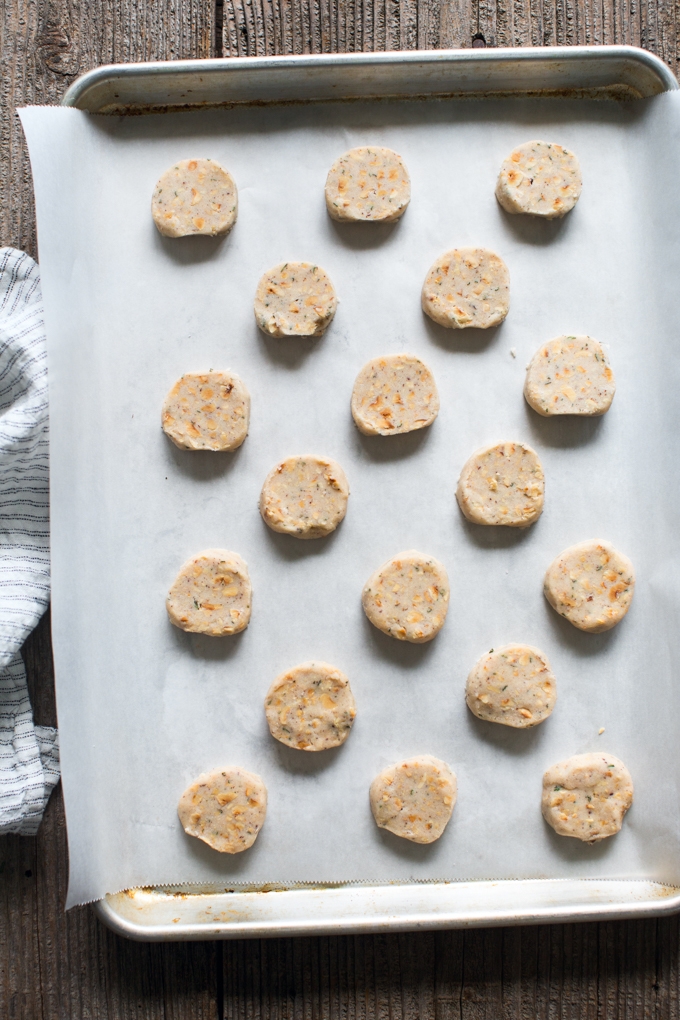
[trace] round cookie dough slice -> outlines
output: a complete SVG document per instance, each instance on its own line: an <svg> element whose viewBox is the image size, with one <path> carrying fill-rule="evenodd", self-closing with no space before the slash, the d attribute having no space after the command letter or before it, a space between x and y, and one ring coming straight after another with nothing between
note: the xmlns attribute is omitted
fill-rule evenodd
<svg viewBox="0 0 680 1020"><path fill-rule="evenodd" d="M629 771L617 757L600 752L577 755L550 767L543 776L542 813L545 820L559 835L571 837L593 844L619 832L625 815L633 801L633 784Z"/></svg>
<svg viewBox="0 0 680 1020"><path fill-rule="evenodd" d="M547 658L542 652L533 646L518 644L510 644L489 652L479 659L469 675L466 687L466 702L472 713L480 719L516 728L527 728L535 726L544 721L552 713L556 700L556 683Z"/></svg>
<svg viewBox="0 0 680 1020"><path fill-rule="evenodd" d="M321 267L307 262L287 262L267 271L260 280L255 295L254 310L256 321L262 332L275 337L300 336L319 336L325 331L333 318L337 307L337 297L329 277Z"/></svg>
<svg viewBox="0 0 680 1020"><path fill-rule="evenodd" d="M260 512L265 522L272 530L302 539L314 539L324 537L333 532L345 517L349 492L349 485L343 469L333 460L312 455L290 457L276 465L270 472L265 480L260 497Z"/></svg>
<svg viewBox="0 0 680 1020"><path fill-rule="evenodd" d="M410 178L402 159L396 152L384 147L358 147L350 150L338 158L333 164L328 174L325 189L326 204L330 216L337 221L362 222L388 222L397 220L403 215L410 201Z"/></svg>
<svg viewBox="0 0 680 1020"><path fill-rule="evenodd" d="M221 549L208 549L188 560L182 567L167 596L166 605L169 618L174 625L187 632L219 636L236 634L245 629L250 621L252 593L248 569L244 560L236 553Z"/></svg>
<svg viewBox="0 0 680 1020"><path fill-rule="evenodd" d="M543 416L564 415L597 416L604 414L610 408L615 392L615 380L607 357L599 342L587 336L561 336L546 343L536 352L527 368L524 389L525 399L534 410Z"/></svg>
<svg viewBox="0 0 680 1020"><path fill-rule="evenodd" d="M352 415L359 431L366 435L376 435L389 436L425 428L433 422L439 411L439 398L434 378L429 368L416 356L403 354L382 356L369 361L362 369L355 380L351 402Z"/></svg>
<svg viewBox="0 0 680 1020"><path fill-rule="evenodd" d="M597 633L611 629L623 619L630 607L634 595L635 578L632 563L609 543L601 540L591 540L567 548L555 559L546 572L544 583L544 594L551 606L578 629L591 633Z"/></svg>
<svg viewBox="0 0 680 1020"><path fill-rule="evenodd" d="M250 411L250 397L247 389L237 374L226 372L211 372L203 374L187 373L178 380L167 395L162 409L162 429L179 449L191 450L230 451L237 449L244 441L248 432Z"/></svg>
<svg viewBox="0 0 680 1020"><path fill-rule="evenodd" d="M271 686L265 698L265 712L270 732L274 738L293 748L311 752L324 750L341 745L347 739L357 712L348 678L340 671L327 663L311 661L297 666L278 677Z"/></svg>
<svg viewBox="0 0 680 1020"><path fill-rule="evenodd" d="M536 452L526 444L509 442L484 447L471 456L462 469L457 486L456 495L460 508L467 519L479 525L499 525L521 528L531 525L538 519L543 509L544 495L544 478L541 464Z"/></svg>
<svg viewBox="0 0 680 1020"><path fill-rule="evenodd" d="M509 274L506 264L498 255L484 248L462 248L448 251L436 261L427 274L422 291L422 309L431 319L445 327L462 329L470 327L487 328L499 325L506 318L509 308Z"/></svg>
<svg viewBox="0 0 680 1020"><path fill-rule="evenodd" d="M181 796L178 806L178 814L185 833L200 839L219 852L233 854L246 850L253 845L265 820L267 805L267 790L260 776L239 767L229 767L202 774Z"/></svg>
<svg viewBox="0 0 680 1020"><path fill-rule="evenodd" d="M399 554L382 565L370 578L363 589L362 604L367 617L376 628L397 639L415 643L424 643L433 639L444 624L448 610L449 596L448 576L444 567L439 561L416 551L411 550Z"/></svg>
<svg viewBox="0 0 680 1020"><path fill-rule="evenodd" d="M372 782L369 795L371 808L376 824L398 836L422 844L432 843L441 836L451 817L457 796L457 777L446 763L430 755L424 755L400 762L383 770Z"/></svg>
<svg viewBox="0 0 680 1020"><path fill-rule="evenodd" d="M574 207L581 194L582 180L579 163L575 155L557 144L540 141L530 141L516 148L502 164L496 188L496 196L499 203L508 213L515 214L522 213L549 219L561 218Z"/></svg>
<svg viewBox="0 0 680 1020"><path fill-rule="evenodd" d="M157 183L152 198L152 215L156 226L162 235L175 238L194 234L214 236L228 233L234 225L237 215L237 191L235 183L230 174L217 163L209 159L186 159L175 164L163 174Z"/></svg>

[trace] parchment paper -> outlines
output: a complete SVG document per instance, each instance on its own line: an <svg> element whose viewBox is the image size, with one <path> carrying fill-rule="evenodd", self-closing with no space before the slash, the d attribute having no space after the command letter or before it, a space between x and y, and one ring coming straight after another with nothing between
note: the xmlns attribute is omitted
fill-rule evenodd
<svg viewBox="0 0 680 1020"><path fill-rule="evenodd" d="M67 109L23 109L37 196L39 245L50 355L53 617L59 723L71 869L68 906L134 885L176 882L375 881L533 877L645 877L680 882L678 787L679 548L678 418L679 93L649 101L624 104L578 101L386 102L248 109L126 118L98 117ZM622 758L634 776L636 800L620 835L594 848L555 836L540 817L541 778L546 767L574 753L603 749ZM347 672L358 704L357 722L344 748L316 755L289 750L270 738L263 713L263 694L280 671L317 656ZM561 549L587 538L607 538L633 559L638 579L633 608L619 628L599 636L581 634L550 610L541 592L544 570ZM546 505L541 521L525 532L467 525L453 496L460 467L476 447L506 439L526 440L540 452L546 475ZM612 410L601 420L550 421L533 414L521 396L525 366L541 342L563 333L588 333L608 345L618 387ZM452 595L447 625L431 644L411 647L382 635L365 620L359 601L363 582L381 562L409 547L438 556L450 572ZM548 654L558 681L558 705L547 723L524 733L476 721L464 705L465 677L482 652L511 640L536 644ZM252 393L251 433L238 453L221 455L179 452L160 431L164 394L183 371L225 367L238 371ZM352 489L346 521L328 540L304 542L269 532L256 509L261 483L278 458L312 451L339 459ZM191 637L170 626L163 604L167 590L186 557L213 545L238 551L249 563L255 595L251 626L236 638ZM420 287L431 262L450 247L490 246L505 258L511 275L511 311L504 325L488 332L444 330L420 311ZM387 764L422 752L448 761L459 777L459 801L444 837L427 848L378 831L367 804L370 780ZM221 856L182 832L175 811L181 791L202 771L233 763L261 773L270 791L267 821L252 851ZM430 364L440 389L441 413L432 428L407 437L363 438L355 429L348 409L353 380L369 357L411 351ZM150 218L150 199L156 179L175 160L196 155L213 157L231 170L239 187L239 222L226 240L160 238ZM413 200L403 220L394 226L337 226L327 217L322 190L330 163L345 149L364 142L390 146L402 154L412 176ZM557 141L578 153L585 179L582 199L567 220L547 225L504 214L493 197L498 166L514 145L534 137ZM251 303L260 273L280 261L316 261L331 275L341 302L335 321L318 341L265 339L255 325Z"/></svg>

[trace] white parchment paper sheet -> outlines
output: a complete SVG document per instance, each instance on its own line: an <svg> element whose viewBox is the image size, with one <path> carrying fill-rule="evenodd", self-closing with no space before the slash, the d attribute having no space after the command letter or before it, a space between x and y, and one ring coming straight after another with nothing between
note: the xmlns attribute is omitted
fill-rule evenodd
<svg viewBox="0 0 680 1020"><path fill-rule="evenodd" d="M33 166L50 360L53 595L53 634L71 869L69 906L126 887L149 883L463 879L562 876L646 877L680 882L678 802L679 521L677 468L680 205L677 200L680 94L629 104L556 101L387 102L249 109L127 118L93 117L73 110L34 108L21 111ZM540 816L541 776L547 766L573 753L604 749L624 759L635 780L636 798L621 835L594 848L554 836ZM357 722L345 747L315 756L287 749L270 739L263 714L263 695L278 672L317 656L349 674L358 706ZM606 635L586 636L555 615L542 596L543 571L562 548L590 537L607 538L632 558L639 579L633 608L621 626ZM526 440L540 452L546 475L546 512L529 531L476 528L463 521L453 496L459 469L472 451L489 441ZM619 388L611 411L601 420L550 421L533 414L522 398L525 365L541 342L565 332L591 334L608 345ZM364 619L359 596L367 576L391 555L410 547L434 555L448 568L453 592L446 627L431 644L410 647L380 634ZM464 706L464 679L480 654L509 640L535 643L548 654L558 681L558 704L549 722L518 733L475 720ZM180 452L161 434L159 413L165 393L182 372L222 367L239 372L253 396L249 439L233 456ZM312 451L338 458L351 480L347 519L328 540L303 542L268 531L256 510L261 483L278 458ZM511 275L511 311L503 327L487 332L442 330L421 314L419 288L436 256L463 244L489 246L505 257ZM168 623L163 599L184 559L214 546L237 550L250 566L255 597L251 626L241 636L219 640L183 634ZM368 805L368 783L388 763L425 751L447 760L459 776L459 802L443 839L427 848L376 830ZM232 762L261 773L270 791L267 821L252 851L229 858L184 835L175 814L179 795L200 772ZM364 438L353 427L348 405L354 377L369 357L411 351L431 365L441 393L441 413L431 429L407 437ZM175 160L196 155L213 157L231 170L239 187L239 221L227 240L161 238L149 215L156 178ZM404 219L394 226L337 226L327 217L322 193L328 166L347 147L365 143L387 145L402 153L412 177L413 199ZM584 171L583 199L566 221L546 224L504 214L493 196L499 164L513 146L536 136L574 148ZM260 273L283 260L312 260L328 270L341 301L334 323L319 341L266 339L255 326L251 302Z"/></svg>

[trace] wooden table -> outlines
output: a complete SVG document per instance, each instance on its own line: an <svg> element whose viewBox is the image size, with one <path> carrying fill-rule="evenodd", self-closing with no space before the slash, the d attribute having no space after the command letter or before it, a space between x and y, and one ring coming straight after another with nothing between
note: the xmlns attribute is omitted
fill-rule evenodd
<svg viewBox="0 0 680 1020"><path fill-rule="evenodd" d="M63 913L67 880L67 847L61 787L53 795L37 838L0 837L0 1020L49 1018L54 1020L198 1018L367 1018L465 1018L475 1020L679 1017L679 919L354 937L153 945L132 943L112 935L85 906ZM680 51L680 0L288 0L3 0L0 27L2 109L0 133L0 245L12 245L37 256L31 174L15 106L56 103L76 76L102 63L231 55L450 47L632 43L655 51L677 74ZM48 613L23 649L37 723L56 724Z"/></svg>

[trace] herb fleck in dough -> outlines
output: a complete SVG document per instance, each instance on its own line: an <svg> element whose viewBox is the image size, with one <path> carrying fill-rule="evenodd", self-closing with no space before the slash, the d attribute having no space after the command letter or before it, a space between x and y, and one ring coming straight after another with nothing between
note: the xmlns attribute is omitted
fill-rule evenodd
<svg viewBox="0 0 680 1020"><path fill-rule="evenodd" d="M302 539L314 539L323 537L331 533L345 517L349 492L349 485L344 472L338 463L328 458L307 455L288 458L275 466L265 480L260 497L260 512L265 522L272 530Z"/></svg>
<svg viewBox="0 0 680 1020"><path fill-rule="evenodd" d="M544 478L541 463L535 451L524 443L501 443L483 448L475 453L464 465L458 483L456 494L459 505L466 518L474 523L482 525L499 525L522 528L533 524L542 513L544 498Z"/></svg>
<svg viewBox="0 0 680 1020"><path fill-rule="evenodd" d="M531 407L543 416L564 415L597 416L603 414L610 408L615 392L615 380L607 357L599 342L587 336L561 336L546 343L535 353L528 367L524 388L524 396Z"/></svg>
<svg viewBox="0 0 680 1020"><path fill-rule="evenodd" d="M337 307L337 297L329 277L321 267L307 262L287 262L266 272L259 282L256 293L254 307L256 322L262 331L274 337L299 336L317 336L323 333L333 318Z"/></svg>
<svg viewBox="0 0 680 1020"><path fill-rule="evenodd" d="M348 738L356 713L356 706L348 679L341 671L326 663L310 661L295 667L277 678L268 691L265 700L265 713L272 737L289 746L306 751L320 751L341 745Z"/></svg>
<svg viewBox="0 0 680 1020"><path fill-rule="evenodd" d="M439 413L439 398L435 382L430 369L419 359L411 355L388 355L371 360L363 367L355 380L351 402L352 415L359 431L366 435L379 435L386 436L409 432L429 426Z"/></svg>
<svg viewBox="0 0 680 1020"><path fill-rule="evenodd" d="M358 147L350 150L336 160L328 173L325 189L326 206L330 215L334 220L355 222L368 221L388 222L397 220L403 215L410 201L410 178L402 159L397 153L387 148L377 147Z"/></svg>
<svg viewBox="0 0 680 1020"><path fill-rule="evenodd" d="M399 554L381 566L366 583L362 595L362 605L369 620L376 628L397 639L415 643L424 643L433 639L444 624L448 610L449 596L449 585L446 570L440 562L416 551L411 550Z"/></svg>
<svg viewBox="0 0 680 1020"><path fill-rule="evenodd" d="M579 629L591 633L597 633L611 629L623 619L630 607L634 595L635 578L632 563L609 543L601 540L590 540L568 548L555 559L546 572L544 583L544 594L551 606L562 616Z"/></svg>
<svg viewBox="0 0 680 1020"><path fill-rule="evenodd" d="M178 380L168 394L163 405L162 418L162 428L179 449L192 450L231 451L239 447L245 439L248 431L250 408L250 397L247 389L239 377L231 372L210 372L205 374L187 373Z"/></svg>
<svg viewBox="0 0 680 1020"><path fill-rule="evenodd" d="M631 775L623 763L616 757L601 753L588 753L574 756L549 768L543 778L542 811L544 819L559 835L573 837L586 842L593 843L620 832L624 816L633 802L633 785Z"/></svg>
<svg viewBox="0 0 680 1020"><path fill-rule="evenodd" d="M187 632L219 636L236 634L245 629L250 621L252 593L247 563L236 553L220 549L209 549L193 557L183 565L167 596L166 605L169 618L174 625Z"/></svg>
<svg viewBox="0 0 680 1020"><path fill-rule="evenodd" d="M243 851L252 846L265 820L267 805L267 789L259 776L239 767L229 767L202 774L183 794L179 801L178 810L180 821L186 833L200 839L219 852L233 854Z"/></svg>
<svg viewBox="0 0 680 1020"><path fill-rule="evenodd" d="M448 251L435 262L426 276L422 292L422 307L424 312L437 323L450 328L487 328L499 325L505 318L509 309L509 273L504 261L493 252L480 248L462 248Z"/></svg>
<svg viewBox="0 0 680 1020"><path fill-rule="evenodd" d="M548 219L563 217L574 207L581 194L582 182L580 167L576 156L559 145L540 141L530 141L516 148L502 164L496 188L496 196L501 206L510 214L524 213Z"/></svg>
<svg viewBox="0 0 680 1020"><path fill-rule="evenodd" d="M452 814L457 795L457 777L446 763L430 755L424 755L400 762L385 769L373 781L370 788L370 805L376 824L396 835L414 842L424 844L432 843L441 836Z"/></svg>
<svg viewBox="0 0 680 1020"><path fill-rule="evenodd" d="M510 644L489 652L476 663L468 678L466 688L466 702L473 714L483 720L517 728L527 728L535 726L544 721L552 712L556 701L556 682L546 656L535 647L519 644Z"/></svg>
<svg viewBox="0 0 680 1020"><path fill-rule="evenodd" d="M156 185L152 200L152 216L157 228L163 235L174 238L196 234L213 236L228 233L234 225L237 215L237 191L235 183L230 174L217 163L209 159L187 159L179 162L165 172Z"/></svg>

